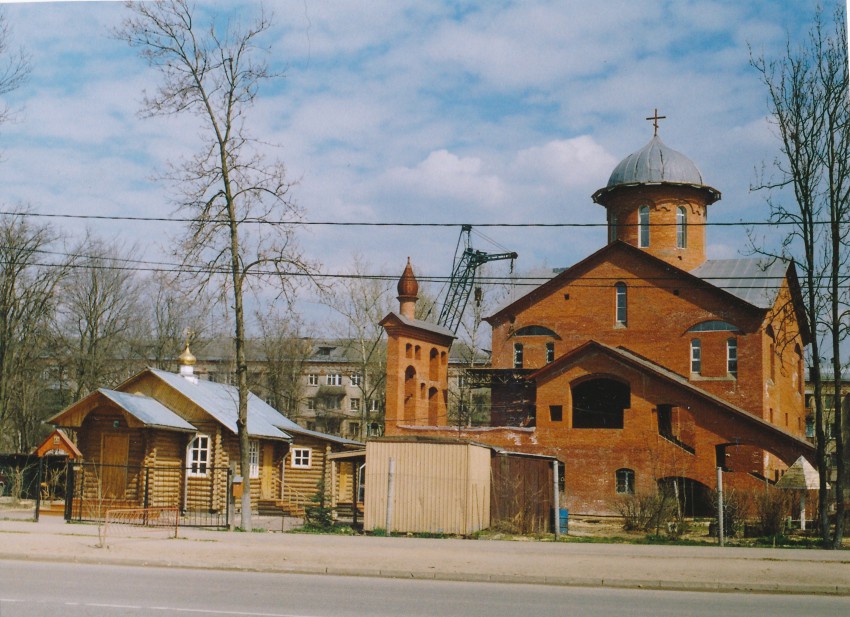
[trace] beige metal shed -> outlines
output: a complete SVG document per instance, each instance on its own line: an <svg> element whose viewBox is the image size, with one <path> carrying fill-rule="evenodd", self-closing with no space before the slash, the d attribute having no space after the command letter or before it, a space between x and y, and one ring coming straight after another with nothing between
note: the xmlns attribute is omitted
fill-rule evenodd
<svg viewBox="0 0 850 617"><path fill-rule="evenodd" d="M403 437L378 439L366 443L364 530L384 529L389 532L438 533L466 535L488 528L497 519L507 516L515 517L517 512L530 513L530 526L536 531L548 531L550 527L551 509L553 502L551 476L552 457L511 453L487 445L459 440ZM535 491L516 490L517 486L534 486ZM500 493L511 492L510 499Z"/></svg>

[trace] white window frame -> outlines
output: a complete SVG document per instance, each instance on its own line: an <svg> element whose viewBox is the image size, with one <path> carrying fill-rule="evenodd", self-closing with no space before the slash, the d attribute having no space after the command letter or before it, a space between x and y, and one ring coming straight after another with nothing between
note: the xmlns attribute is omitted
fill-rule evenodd
<svg viewBox="0 0 850 617"><path fill-rule="evenodd" d="M361 386L362 382L362 375L359 373L352 373L350 376L350 382L352 386Z"/></svg>
<svg viewBox="0 0 850 617"><path fill-rule="evenodd" d="M309 469L312 465L312 448L297 447L291 449L291 461L290 466L294 469Z"/></svg>
<svg viewBox="0 0 850 617"><path fill-rule="evenodd" d="M319 384L319 378L318 374L312 373L311 373L307 375L307 385L310 386L318 386Z"/></svg>
<svg viewBox="0 0 850 617"><path fill-rule="evenodd" d="M186 454L186 473L187 477L207 477L211 467L211 439L209 435L205 434L197 434L191 442L187 445Z"/></svg>
<svg viewBox="0 0 850 617"><path fill-rule="evenodd" d="M351 397L349 400L349 407L351 411L361 411L361 399L357 397Z"/></svg>
<svg viewBox="0 0 850 617"><path fill-rule="evenodd" d="M690 372L694 374L701 374L701 341L698 337L690 340Z"/></svg>
<svg viewBox="0 0 850 617"><path fill-rule="evenodd" d="M731 336L726 343L727 369L728 374L737 377L738 371L738 351L737 338Z"/></svg>
<svg viewBox="0 0 850 617"><path fill-rule="evenodd" d="M306 406L307 410L315 411L316 407L316 399L312 397L310 397L306 399Z"/></svg>
<svg viewBox="0 0 850 617"><path fill-rule="evenodd" d="M258 440L249 440L249 478L259 478L260 464L259 465L260 445Z"/></svg>
<svg viewBox="0 0 850 617"><path fill-rule="evenodd" d="M683 249L687 247L687 212L685 208L679 205L676 212L676 236L677 248Z"/></svg>
<svg viewBox="0 0 850 617"><path fill-rule="evenodd" d="M331 386L342 386L342 375L339 373L331 373L326 375L326 385Z"/></svg>
<svg viewBox="0 0 850 617"><path fill-rule="evenodd" d="M617 282L615 285L615 321L618 326L626 326L628 321L628 289L626 284L622 282Z"/></svg>
<svg viewBox="0 0 850 617"><path fill-rule="evenodd" d="M615 490L618 495L635 495L635 488L634 484L636 475L634 470L629 468L620 468L615 473Z"/></svg>
<svg viewBox="0 0 850 617"><path fill-rule="evenodd" d="M645 205L638 208L638 247L642 248L646 248L650 246L650 211L649 206Z"/></svg>

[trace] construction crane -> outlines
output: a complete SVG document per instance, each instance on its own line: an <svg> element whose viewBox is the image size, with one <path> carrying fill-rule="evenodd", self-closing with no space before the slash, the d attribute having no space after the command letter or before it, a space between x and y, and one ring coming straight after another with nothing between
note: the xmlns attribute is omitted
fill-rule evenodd
<svg viewBox="0 0 850 617"><path fill-rule="evenodd" d="M453 269L446 297L438 319L439 324L456 333L474 285L477 268L486 263L493 261L510 259L514 261L518 256L516 252L509 252L492 254L471 248L471 225L463 225L455 252ZM460 252L461 243L465 248Z"/></svg>

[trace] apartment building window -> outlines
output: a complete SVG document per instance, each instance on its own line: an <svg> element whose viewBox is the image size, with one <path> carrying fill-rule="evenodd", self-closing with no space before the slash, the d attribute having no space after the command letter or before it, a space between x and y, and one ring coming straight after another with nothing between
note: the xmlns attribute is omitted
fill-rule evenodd
<svg viewBox="0 0 850 617"><path fill-rule="evenodd" d="M306 401L306 406L308 410L313 411L316 409L316 399L314 398L307 398Z"/></svg>
<svg viewBox="0 0 850 617"><path fill-rule="evenodd" d="M350 404L350 410L353 411L357 411L359 412L361 408L361 399L359 398L350 398L349 402Z"/></svg>
<svg viewBox="0 0 850 617"><path fill-rule="evenodd" d="M360 422L349 422L349 435L353 437L359 436L360 432Z"/></svg>
<svg viewBox="0 0 850 617"><path fill-rule="evenodd" d="M361 386L362 382L362 375L358 373L352 373L350 377L350 381L352 386Z"/></svg>
<svg viewBox="0 0 850 617"><path fill-rule="evenodd" d="M318 386L319 384L319 378L318 374L308 374L307 377L307 384L310 386Z"/></svg>
<svg viewBox="0 0 850 617"><path fill-rule="evenodd" d="M342 375L337 373L333 373L326 376L326 384L329 386L342 386Z"/></svg>

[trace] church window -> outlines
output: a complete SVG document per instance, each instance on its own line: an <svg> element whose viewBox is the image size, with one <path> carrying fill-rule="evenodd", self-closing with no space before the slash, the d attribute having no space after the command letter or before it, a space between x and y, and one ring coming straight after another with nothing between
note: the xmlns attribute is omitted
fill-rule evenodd
<svg viewBox="0 0 850 617"><path fill-rule="evenodd" d="M526 326L519 329L514 333L514 336L545 336L558 337L557 333L547 327L538 325L529 325L531 326Z"/></svg>
<svg viewBox="0 0 850 617"><path fill-rule="evenodd" d="M621 468L616 471L616 493L624 495L633 495L635 491L634 486L635 475L634 470L626 468Z"/></svg>
<svg viewBox="0 0 850 617"><path fill-rule="evenodd" d="M594 378L579 383L572 388L572 399L573 403L572 418L572 427L576 429L591 429L595 428L622 429L624 424L624 410L630 406L630 390L627 384L608 378Z"/></svg>
<svg viewBox="0 0 850 617"><path fill-rule="evenodd" d="M523 368L523 344L519 343L514 343L514 368Z"/></svg>
<svg viewBox="0 0 850 617"><path fill-rule="evenodd" d="M649 247L650 243L649 214L649 206L640 206L638 213L638 247Z"/></svg>
<svg viewBox="0 0 850 617"><path fill-rule="evenodd" d="M676 234L677 248L686 248L687 244L687 217L685 208L681 206L677 208L676 217Z"/></svg>
<svg viewBox="0 0 850 617"><path fill-rule="evenodd" d="M737 376L738 366L737 344L737 340L734 336L727 340L727 372L733 376Z"/></svg>
<svg viewBox="0 0 850 617"><path fill-rule="evenodd" d="M553 342L546 342L546 364L553 362L555 357L555 348Z"/></svg>
<svg viewBox="0 0 850 617"><path fill-rule="evenodd" d="M627 323L627 288L625 283L619 282L615 284L616 306L616 323L625 326Z"/></svg>
<svg viewBox="0 0 850 617"><path fill-rule="evenodd" d="M691 373L699 374L701 371L701 340L696 338L691 340L690 347L690 361L691 367L690 369Z"/></svg>
<svg viewBox="0 0 850 617"><path fill-rule="evenodd" d="M725 331L741 331L738 327L728 322L719 320L708 320L699 323L689 328L688 332L702 332Z"/></svg>

